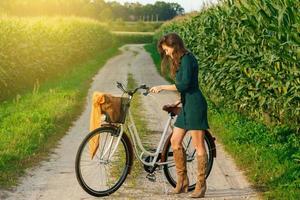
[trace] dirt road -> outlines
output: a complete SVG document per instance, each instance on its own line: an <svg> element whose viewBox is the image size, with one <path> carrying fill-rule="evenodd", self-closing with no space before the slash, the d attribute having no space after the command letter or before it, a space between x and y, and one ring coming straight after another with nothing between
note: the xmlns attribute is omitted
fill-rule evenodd
<svg viewBox="0 0 300 200"><path fill-rule="evenodd" d="M74 170L74 165L75 155L78 147L83 138L87 133L89 121L91 93L95 90L119 95L120 91L115 86L115 81L120 81L126 84L127 76L128 73L133 74L133 78L140 84L144 83L150 86L161 84L168 84L165 80L158 75L151 58L149 54L144 50L142 45L126 45L121 48L123 53L109 60L94 78L94 80L89 91L85 110L79 118L74 123L57 147L49 157L48 161L43 161L40 165L27 171L27 175L21 180L21 184L10 191L0 191L0 199L15 200L34 200L38 199L45 200L67 200L98 199L89 195L82 190L77 181ZM217 154L211 174L208 179L208 190L205 199L258 199L257 193L252 189L241 172L236 167L232 159L223 149L222 145L217 143ZM137 186L133 187L125 183L116 193L104 199L181 199L186 198L186 194L171 196L166 194L171 188L161 171L157 173L157 181L154 183L150 182L145 178L147 174L143 173L138 177ZM169 103L176 99L175 93L169 92L161 92L163 93L152 95L156 98L150 98L146 97L142 99L146 115L149 122L149 128L155 132L162 130L162 123L168 115L159 110L164 103ZM157 138L161 135L156 135L150 138ZM156 143L155 139L152 139L152 143Z"/></svg>

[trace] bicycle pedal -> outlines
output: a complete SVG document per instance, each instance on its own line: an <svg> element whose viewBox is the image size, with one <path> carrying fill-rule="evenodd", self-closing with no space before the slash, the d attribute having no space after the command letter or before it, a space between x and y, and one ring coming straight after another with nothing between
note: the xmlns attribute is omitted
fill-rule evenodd
<svg viewBox="0 0 300 200"><path fill-rule="evenodd" d="M156 182L156 177L154 173L149 173L146 177L149 181L154 182Z"/></svg>

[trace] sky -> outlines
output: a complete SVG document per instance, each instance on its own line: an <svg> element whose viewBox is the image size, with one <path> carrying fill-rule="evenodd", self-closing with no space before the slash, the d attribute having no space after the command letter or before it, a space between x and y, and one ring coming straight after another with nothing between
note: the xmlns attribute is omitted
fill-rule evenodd
<svg viewBox="0 0 300 200"><path fill-rule="evenodd" d="M181 5L185 10L185 12L197 11L200 10L203 4L203 2L215 2L218 0L159 0L169 3L177 3ZM126 2L131 2L129 3L138 2L144 5L147 4L153 4L158 0L105 0L106 2L109 1L114 1L118 2L122 4Z"/></svg>

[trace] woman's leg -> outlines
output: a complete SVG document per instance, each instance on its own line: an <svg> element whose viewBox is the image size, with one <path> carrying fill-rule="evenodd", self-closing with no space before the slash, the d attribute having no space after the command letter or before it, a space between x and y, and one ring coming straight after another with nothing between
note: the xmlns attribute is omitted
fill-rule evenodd
<svg viewBox="0 0 300 200"><path fill-rule="evenodd" d="M205 131L203 130L191 130L189 131L192 137L192 141L193 145L195 148L198 156L205 155L206 155L206 152L204 140Z"/></svg>
<svg viewBox="0 0 300 200"><path fill-rule="evenodd" d="M190 132L192 136L192 141L197 153L197 160L198 166L197 179L196 186L194 191L190 196L190 197L195 198L204 197L206 190L206 182L205 178L207 163L207 155L205 147L204 139L205 131L203 130L191 130Z"/></svg>
<svg viewBox="0 0 300 200"><path fill-rule="evenodd" d="M182 146L182 142L186 132L185 130L177 127L174 127L173 132L171 139L171 145L173 150L173 154L176 168L177 177L177 181L176 188L172 191L174 192L171 193L176 194L184 192L188 192L188 187L189 183L187 175L186 162L186 155Z"/></svg>
<svg viewBox="0 0 300 200"><path fill-rule="evenodd" d="M186 130L181 128L175 127L174 126L173 133L171 139L171 145L173 150L177 150L182 148L182 142L184 137L186 133Z"/></svg>

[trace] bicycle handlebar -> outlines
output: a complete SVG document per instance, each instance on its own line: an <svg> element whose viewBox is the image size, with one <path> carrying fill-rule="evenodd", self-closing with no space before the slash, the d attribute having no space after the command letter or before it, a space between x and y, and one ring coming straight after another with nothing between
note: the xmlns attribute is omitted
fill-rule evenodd
<svg viewBox="0 0 300 200"><path fill-rule="evenodd" d="M149 94L149 90L150 88L145 84L143 84L139 86L133 90L127 90L125 89L123 84L119 82L115 82L117 83L117 87L123 91L123 92L129 94L127 95L133 96L138 90L142 89L147 90L142 94L146 96Z"/></svg>

